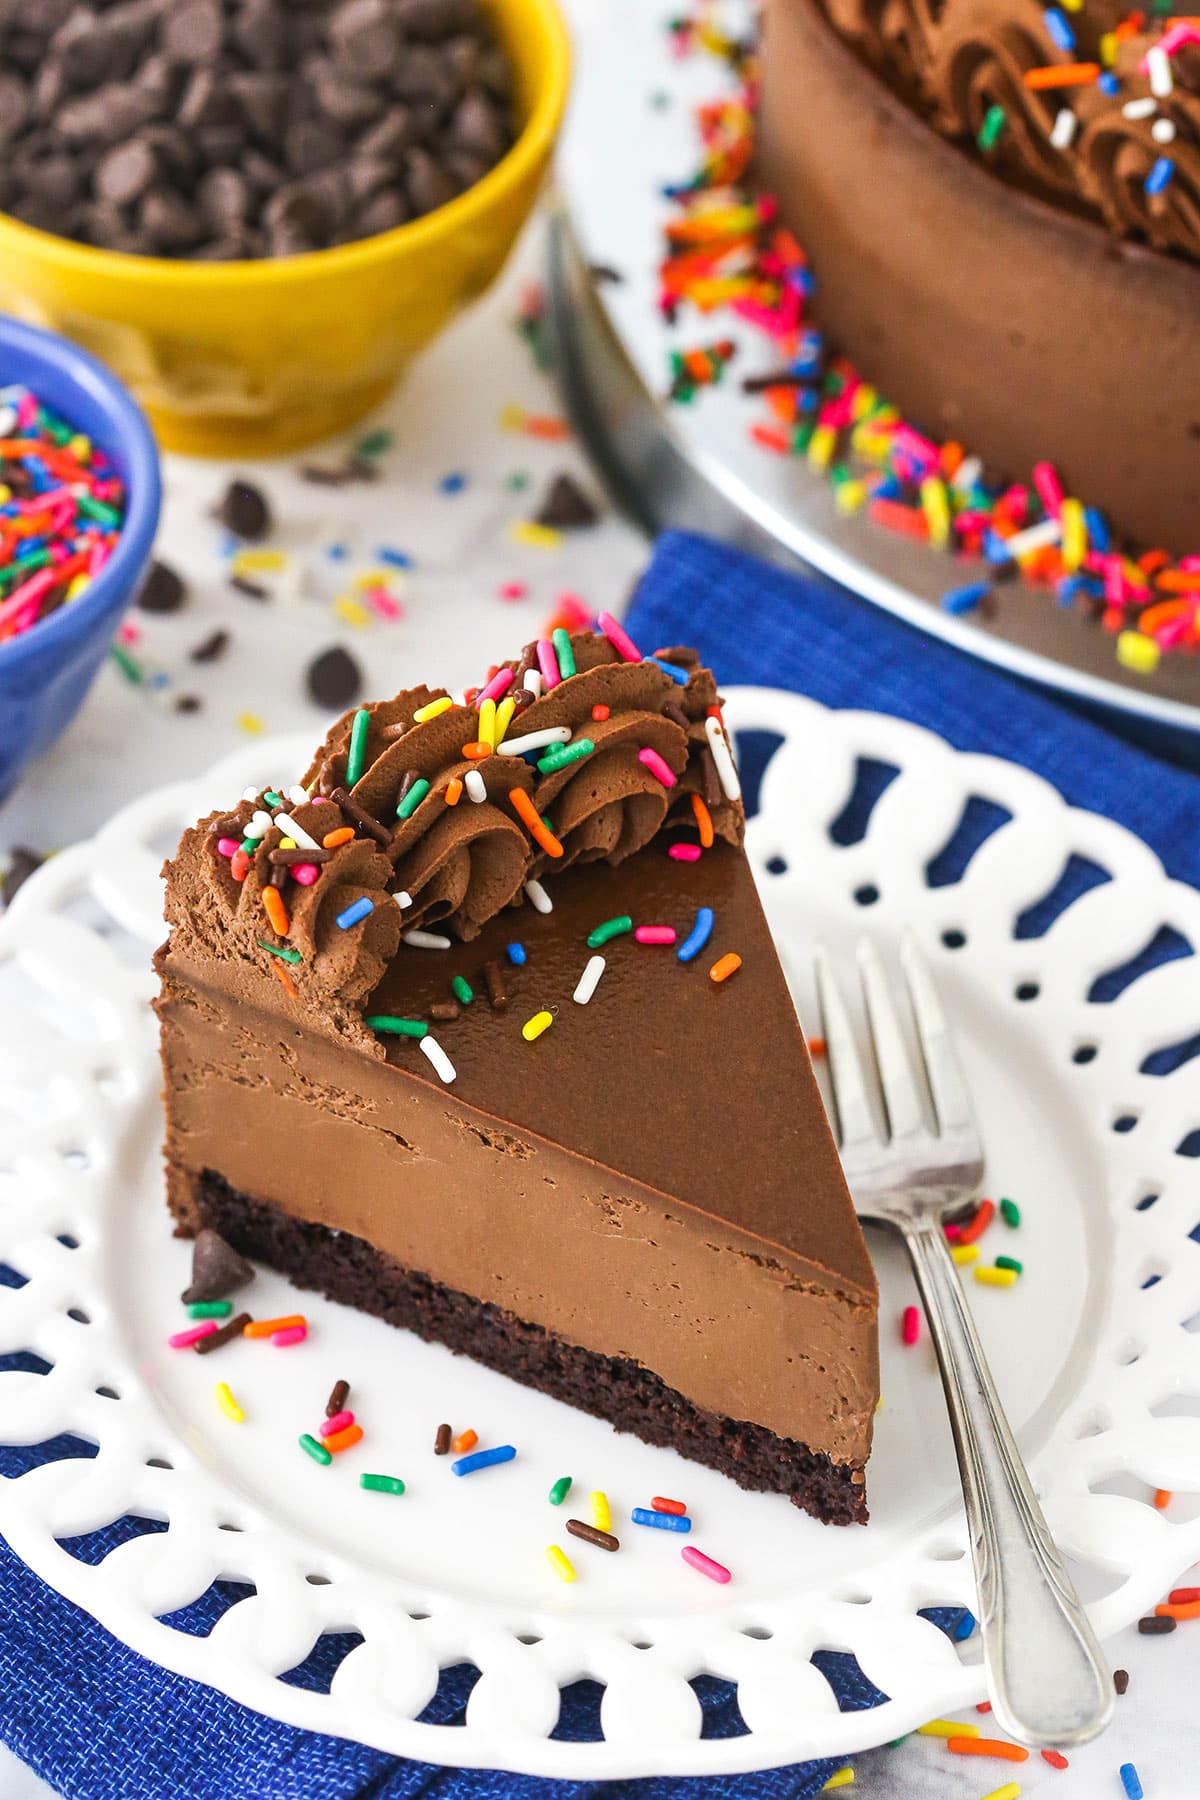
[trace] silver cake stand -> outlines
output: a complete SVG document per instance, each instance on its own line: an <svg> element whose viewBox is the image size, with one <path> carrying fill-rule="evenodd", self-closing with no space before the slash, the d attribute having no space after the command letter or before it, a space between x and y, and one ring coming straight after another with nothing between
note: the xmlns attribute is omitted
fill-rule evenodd
<svg viewBox="0 0 1200 1800"><path fill-rule="evenodd" d="M1122 714L1121 728L1189 761L1200 761L1200 659L1165 655L1153 677L1136 676L1117 663L1114 638L1075 612L1056 606L1053 594L1011 581L999 589L995 617L952 616L940 604L946 590L977 578L986 570L889 533L861 514L845 519L836 508L832 487L801 459L775 456L750 440L749 427L765 410L740 390L743 377L767 371L779 362L767 339L724 310L705 318L688 305L672 328L656 305L663 224L673 214L662 185L689 177L700 158L693 108L718 94L731 78L712 56L672 57L664 27L668 9L648 0L566 0L576 48L575 89L559 154L557 207L551 231L548 288L565 398L575 423L617 500L648 532L691 528L817 574L931 633L1032 681L1072 695L1087 711ZM667 400L671 352L732 338L738 349L724 381L685 406ZM734 28L749 26L748 9L731 0L728 17Z"/></svg>

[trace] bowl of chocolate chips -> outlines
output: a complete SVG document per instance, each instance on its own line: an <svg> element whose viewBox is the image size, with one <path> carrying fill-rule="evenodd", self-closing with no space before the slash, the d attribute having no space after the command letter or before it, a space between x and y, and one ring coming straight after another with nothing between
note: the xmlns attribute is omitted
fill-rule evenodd
<svg viewBox="0 0 1200 1800"><path fill-rule="evenodd" d="M382 400L416 353L496 276L537 196L559 124L569 82L569 44L555 0L36 0L0 0L0 308L70 336L107 362L138 395L164 446L192 454L242 457L288 453L352 424Z"/></svg>

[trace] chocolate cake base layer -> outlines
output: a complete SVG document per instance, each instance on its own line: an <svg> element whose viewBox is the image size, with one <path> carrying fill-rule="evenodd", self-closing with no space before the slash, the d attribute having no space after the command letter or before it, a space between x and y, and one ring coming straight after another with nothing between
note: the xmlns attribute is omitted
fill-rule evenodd
<svg viewBox="0 0 1200 1800"><path fill-rule="evenodd" d="M756 1425L704 1412L645 1368L625 1359L605 1357L565 1342L541 1328L405 1268L357 1237L299 1220L231 1188L221 1176L209 1170L199 1177L177 1167L170 1169L170 1205L182 1232L191 1235L202 1226L211 1227L242 1253L265 1262L299 1284L445 1346L656 1445L669 1448L725 1474L747 1489L784 1493L799 1507L830 1524L867 1522L863 1468L835 1463L826 1455Z"/></svg>

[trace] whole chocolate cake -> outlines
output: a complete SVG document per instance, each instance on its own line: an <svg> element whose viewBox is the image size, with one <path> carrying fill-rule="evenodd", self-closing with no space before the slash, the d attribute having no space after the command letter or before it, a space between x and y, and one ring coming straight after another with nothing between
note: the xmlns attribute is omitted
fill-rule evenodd
<svg viewBox="0 0 1200 1800"><path fill-rule="evenodd" d="M876 1284L742 843L744 815L713 678L685 648L644 658L606 614L602 633L556 634L500 668L464 704L424 687L348 714L326 737L300 787L255 792L188 831L167 871L168 940L159 953L169 1206L185 1234L204 1227L309 1286L443 1343L638 1434L840 1523L866 1520L864 1474L877 1398Z"/></svg>
<svg viewBox="0 0 1200 1800"><path fill-rule="evenodd" d="M821 324L902 411L936 437L958 438L1016 480L1045 459L1131 538L1178 553L1195 551L1200 465L1200 27L1195 20L1093 0L1072 8L999 0L765 0L760 131L760 172L814 262Z"/></svg>

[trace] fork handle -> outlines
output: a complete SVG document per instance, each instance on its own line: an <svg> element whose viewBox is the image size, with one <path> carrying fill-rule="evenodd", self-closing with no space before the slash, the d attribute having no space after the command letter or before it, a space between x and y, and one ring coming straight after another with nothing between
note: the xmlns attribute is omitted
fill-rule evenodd
<svg viewBox="0 0 1200 1800"><path fill-rule="evenodd" d="M901 1222L940 1365L960 1471L981 1610L979 1622L994 1714L1007 1733L1028 1746L1067 1748L1091 1740L1108 1724L1114 1707L1113 1683L1094 1633L1052 1539L997 1394L962 1284L937 1217Z"/></svg>

